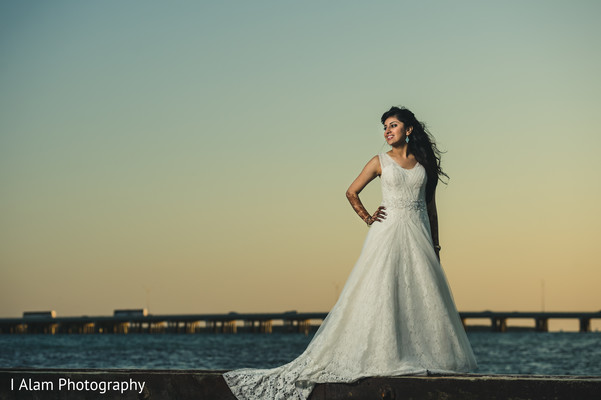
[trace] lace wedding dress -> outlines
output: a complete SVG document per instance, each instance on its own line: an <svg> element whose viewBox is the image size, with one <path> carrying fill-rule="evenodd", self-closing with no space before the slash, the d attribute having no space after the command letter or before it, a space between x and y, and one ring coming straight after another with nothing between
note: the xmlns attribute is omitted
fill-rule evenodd
<svg viewBox="0 0 601 400"><path fill-rule="evenodd" d="M379 155L382 170L381 181L383 202L387 215L385 220L373 224L370 228L360 256L345 285L337 302L323 322L303 354L288 364L272 369L241 369L225 373L224 378L236 398L245 400L307 399L316 383L333 382L351 382L364 377L424 374L428 372L443 373L467 372L476 368L476 361L458 314L442 268L433 248L425 199L426 172L423 166L418 163L412 170L403 168L385 153Z"/></svg>

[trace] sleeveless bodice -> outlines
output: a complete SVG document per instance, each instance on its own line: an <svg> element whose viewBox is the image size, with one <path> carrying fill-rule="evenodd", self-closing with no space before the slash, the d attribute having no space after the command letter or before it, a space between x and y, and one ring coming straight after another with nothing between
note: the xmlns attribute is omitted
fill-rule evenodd
<svg viewBox="0 0 601 400"><path fill-rule="evenodd" d="M382 205L390 210L393 209L413 211L426 211L425 193L427 177L425 169L422 165L418 163L411 169L406 169L402 167L385 152L379 155L382 171L381 177L382 199Z"/></svg>

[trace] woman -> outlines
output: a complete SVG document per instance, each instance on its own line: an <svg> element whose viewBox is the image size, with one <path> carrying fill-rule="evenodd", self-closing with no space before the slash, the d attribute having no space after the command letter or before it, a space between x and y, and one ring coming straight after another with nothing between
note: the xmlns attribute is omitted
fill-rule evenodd
<svg viewBox="0 0 601 400"><path fill-rule="evenodd" d="M424 127L408 109L393 107L381 117L385 140L393 149L372 158L348 189L346 195L359 217L371 227L360 256L339 298L303 354L289 364L273 369L244 369L229 372L223 375L233 393L240 399L306 399L316 383L333 382L350 382L365 377L415 374L467 372L476 368L476 361L461 322L440 263L435 192L439 177L445 176L440 167L440 153ZM371 216L362 204L358 196L362 189L378 175L381 179L383 203Z"/></svg>

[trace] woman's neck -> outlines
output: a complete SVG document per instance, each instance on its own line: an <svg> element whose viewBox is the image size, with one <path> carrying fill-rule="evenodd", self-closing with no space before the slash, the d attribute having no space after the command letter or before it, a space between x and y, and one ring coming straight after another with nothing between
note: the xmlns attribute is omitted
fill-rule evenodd
<svg viewBox="0 0 601 400"><path fill-rule="evenodd" d="M407 143L404 143L398 146L393 146L391 150L390 150L392 154L393 155L400 158L408 158L408 154L407 153L408 147Z"/></svg>

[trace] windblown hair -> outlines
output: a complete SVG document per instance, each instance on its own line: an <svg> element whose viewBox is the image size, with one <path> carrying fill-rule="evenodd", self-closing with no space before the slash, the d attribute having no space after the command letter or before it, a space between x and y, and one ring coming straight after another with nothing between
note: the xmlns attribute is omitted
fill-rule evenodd
<svg viewBox="0 0 601 400"><path fill-rule="evenodd" d="M407 154L413 154L419 163L425 168L427 176L426 191L426 201L429 203L432 199L439 180L446 184L442 177L450 178L441 170L441 152L437 147L434 139L424 124L416 119L415 115L409 109L402 107L393 107L382 115L381 119L382 125L389 117L395 117L404 124L405 128L413 127L408 146Z"/></svg>

